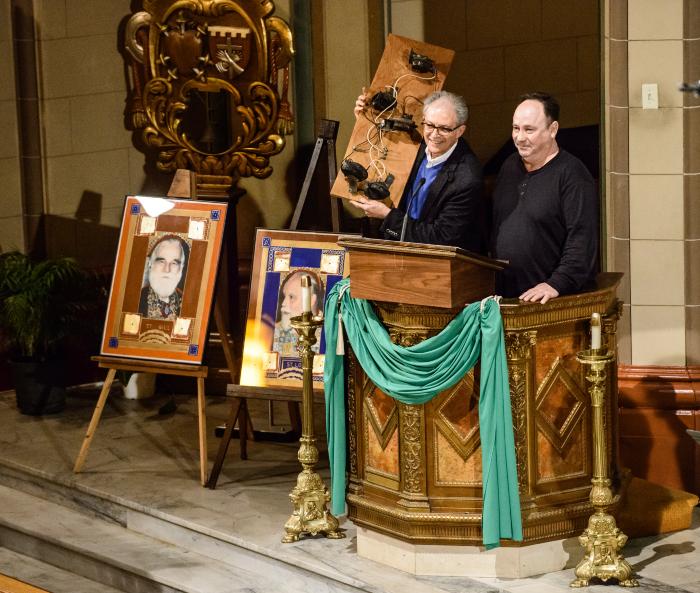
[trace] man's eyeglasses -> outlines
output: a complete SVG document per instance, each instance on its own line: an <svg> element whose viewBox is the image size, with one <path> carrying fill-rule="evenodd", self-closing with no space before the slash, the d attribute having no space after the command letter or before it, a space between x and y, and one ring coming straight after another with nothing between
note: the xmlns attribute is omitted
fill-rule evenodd
<svg viewBox="0 0 700 593"><path fill-rule="evenodd" d="M429 122L424 121L421 122L425 132L429 134L434 131L443 136L447 135L453 132L459 128L461 124L452 128L444 126L437 126Z"/></svg>

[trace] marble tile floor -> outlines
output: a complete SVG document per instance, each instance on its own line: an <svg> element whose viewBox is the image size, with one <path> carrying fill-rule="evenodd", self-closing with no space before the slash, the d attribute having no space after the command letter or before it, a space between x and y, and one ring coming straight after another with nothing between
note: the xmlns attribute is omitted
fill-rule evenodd
<svg viewBox="0 0 700 593"><path fill-rule="evenodd" d="M188 395L176 396L177 411L159 416L158 409L167 401L163 396L137 401L123 399L117 386L110 395L82 474L74 475L71 471L98 395L93 387L70 392L66 411L54 416L30 417L17 413L12 392L0 392L0 486L25 496L19 507L26 508L27 523L49 512L50 503L66 509L66 532L80 530L74 524L95 520L138 537L174 548L176 552L221 563L221 575L236 565L252 573L239 582L232 576L230 591L268 591L274 582L288 583L288 591L365 591L375 593L414 593L477 592L550 593L570 591L573 569L525 579L473 579L462 577L417 577L356 556L354 525L345 519L342 524L348 538L338 541L310 538L294 544L280 544L284 523L292 511L288 496L299 470L294 443L251 442L248 461L239 460L237 442L232 442L216 491L201 488L199 482L195 397ZM690 591L700 593L700 510L696 509L693 526L690 530L629 541L624 554L640 576L640 592ZM56 593L68 591L61 583L70 582L70 567L55 560L64 570L53 576L51 567L28 558L34 546L27 543L20 555L8 545L0 550L0 572L32 582ZM230 403L223 398L209 397L207 403L210 466L219 445L212 428L224 422ZM214 589L207 572L190 572L187 585L175 586L159 583L151 591L209 591ZM10 525L12 512L8 493L4 504L0 493L0 527ZM134 591L125 587L99 589L97 584L72 588L73 593ZM267 403L251 406L257 429L266 423ZM610 588L601 584L587 588L596 593ZM318 431L322 430L322 409L317 410ZM327 465L321 463L321 473L328 483ZM129 545L114 537L114 545ZM174 555L168 568L177 568ZM113 548L115 557L125 553Z"/></svg>

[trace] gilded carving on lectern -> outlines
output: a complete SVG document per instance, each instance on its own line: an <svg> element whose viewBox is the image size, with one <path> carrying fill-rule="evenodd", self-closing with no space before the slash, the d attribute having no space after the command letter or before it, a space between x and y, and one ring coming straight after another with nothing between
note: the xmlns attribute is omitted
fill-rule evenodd
<svg viewBox="0 0 700 593"><path fill-rule="evenodd" d="M527 437L526 422L527 406L526 365L532 355L532 350L536 343L537 332L533 331L528 331L517 333L506 333L505 342L507 357L509 364L509 384L511 396L511 404L516 453L516 462L520 494L527 493L528 474L527 467Z"/></svg>
<svg viewBox="0 0 700 593"><path fill-rule="evenodd" d="M240 177L252 176L264 179L271 174L270 157L280 152L285 144L284 135L293 132L293 118L288 101L290 60L293 54L292 34L286 22L273 15L274 3L268 0L143 0L143 10L132 15L125 28L125 41L132 78L128 111L133 129L141 130L145 145L158 151L158 169L171 173L179 168L193 170L199 174L226 177L230 186Z"/></svg>

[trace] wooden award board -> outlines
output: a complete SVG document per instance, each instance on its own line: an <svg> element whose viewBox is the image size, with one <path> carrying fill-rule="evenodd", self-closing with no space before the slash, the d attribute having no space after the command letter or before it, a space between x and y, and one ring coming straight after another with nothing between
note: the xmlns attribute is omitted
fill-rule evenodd
<svg viewBox="0 0 700 593"><path fill-rule="evenodd" d="M382 90L387 90L395 84L398 91L396 108L380 115L369 106L365 112L367 117L361 116L357 119L348 147L343 155L367 168L371 164L367 141L368 135L373 136L376 127L373 121L376 117L396 117L405 113L411 115L416 124L420 124L422 117L422 100L429 94L442 88L454 58L454 51L411 39L390 34L380 62L370 87L366 90L369 97ZM419 125L417 132L387 131L382 134L383 143L386 148L386 156L380 160L387 172L395 177L389 188L391 201L396 207L401 198L416 156L421 137ZM366 199L362 193L351 194L348 183L340 170L331 189L331 197L364 201ZM436 74L412 71L409 61L410 51L427 56L435 62ZM383 180L374 168L370 168L368 181ZM373 143L378 144L380 138L376 138Z"/></svg>

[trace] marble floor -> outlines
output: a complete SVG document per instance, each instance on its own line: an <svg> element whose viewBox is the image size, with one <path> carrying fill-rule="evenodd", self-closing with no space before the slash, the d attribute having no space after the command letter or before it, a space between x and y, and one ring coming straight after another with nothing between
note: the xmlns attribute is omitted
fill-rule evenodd
<svg viewBox="0 0 700 593"><path fill-rule="evenodd" d="M568 591L573 569L525 579L514 579L414 576L356 556L355 525L341 518L347 536L345 540L305 539L294 544L280 544L284 524L292 509L288 497L299 470L294 443L253 442L249 446L249 461L240 461L237 441L232 441L216 491L199 486L196 409L194 396L175 395L176 411L158 413L170 396L157 396L143 401L126 400L116 386L108 401L82 473L75 476L71 471L98 395L93 387L70 391L66 410L58 415L42 417L21 416L16 410L12 391L0 394L0 526L11 512L2 501L2 488L22 488L38 497L56 498L59 488L74 507L87 506L94 515L106 515L115 505L190 532L190 540L209 538L302 572L295 590L316 591L366 591L376 593L437 593L471 591L480 592L551 593ZM624 553L641 579L639 591L688 591L700 593L700 510L696 508L691 530L629 541ZM214 427L224 421L230 404L223 398L211 397L206 401L209 432L208 461L212 462L220 441L212 436ZM22 576L22 558L0 547L0 573ZM268 419L266 402L252 406L256 428L262 428ZM244 591L266 591L265 584L248 583ZM44 511L38 503L35 509L27 508L28 519ZM317 408L317 429L322 430L322 409ZM597 593L611 586L599 584L588 588ZM321 475L328 481L327 464L321 463ZM278 416L284 417L284 407L278 408ZM193 585L191 590L206 591Z"/></svg>

